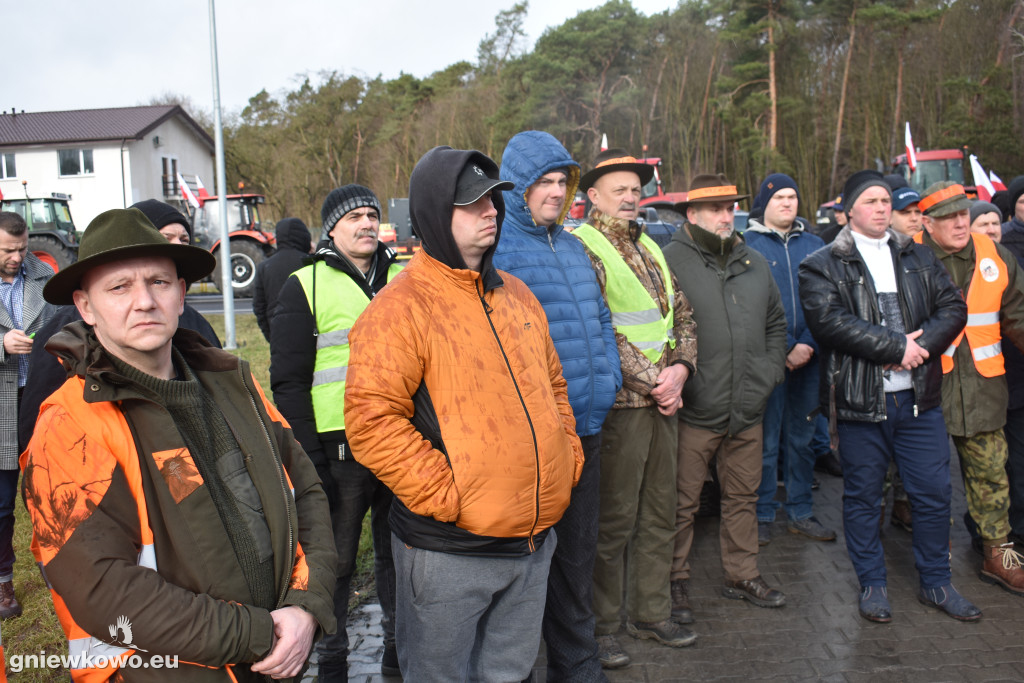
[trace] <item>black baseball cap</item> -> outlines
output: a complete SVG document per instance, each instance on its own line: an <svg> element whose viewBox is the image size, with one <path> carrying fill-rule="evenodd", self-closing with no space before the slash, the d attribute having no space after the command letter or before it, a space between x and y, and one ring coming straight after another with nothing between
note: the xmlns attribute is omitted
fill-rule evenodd
<svg viewBox="0 0 1024 683"><path fill-rule="evenodd" d="M472 162L467 163L459 175L457 181L454 202L454 206L466 206L474 203L489 191L498 190L513 190L515 187L514 183L490 177L480 166Z"/></svg>

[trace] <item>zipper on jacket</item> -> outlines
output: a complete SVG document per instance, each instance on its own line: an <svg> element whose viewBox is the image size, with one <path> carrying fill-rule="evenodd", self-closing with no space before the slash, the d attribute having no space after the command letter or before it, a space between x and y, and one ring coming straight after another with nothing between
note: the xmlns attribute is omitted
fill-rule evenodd
<svg viewBox="0 0 1024 683"><path fill-rule="evenodd" d="M490 327L492 334L497 342L529 425L534 446L536 479L535 480L535 513L534 518L528 539L528 546L530 553L536 552L534 537L539 518L540 469L539 450L535 429L529 412L510 363L490 315L492 309L486 301L483 294L477 288L477 293ZM476 284L477 287L481 286L479 279Z"/></svg>
<svg viewBox="0 0 1024 683"><path fill-rule="evenodd" d="M293 529L293 520L297 527L297 520L292 519L294 501L284 473L284 467L259 408L242 368L242 364L238 363L237 369L250 401L251 406L258 418L276 465L284 498L288 531L289 569L287 576L283 582L277 603L279 607L286 596L291 580L291 571L294 567L294 559L296 550Z"/></svg>

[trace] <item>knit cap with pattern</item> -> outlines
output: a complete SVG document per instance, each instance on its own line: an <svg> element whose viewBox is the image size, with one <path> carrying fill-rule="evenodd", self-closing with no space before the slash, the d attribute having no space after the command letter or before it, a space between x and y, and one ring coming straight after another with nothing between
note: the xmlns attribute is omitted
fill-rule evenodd
<svg viewBox="0 0 1024 683"><path fill-rule="evenodd" d="M177 351L173 350L175 368L180 378L164 380L148 375L108 353L115 368L129 380L156 394L173 419L209 492L222 523L229 537L255 605L271 611L276 605L274 571L269 528L262 514L243 502L255 492L255 486L245 468L239 445L219 408Z"/></svg>

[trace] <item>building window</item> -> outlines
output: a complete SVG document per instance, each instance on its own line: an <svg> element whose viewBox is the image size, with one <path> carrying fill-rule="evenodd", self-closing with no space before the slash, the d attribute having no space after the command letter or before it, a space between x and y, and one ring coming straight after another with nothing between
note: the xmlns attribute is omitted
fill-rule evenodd
<svg viewBox="0 0 1024 683"><path fill-rule="evenodd" d="M179 192L179 186L177 178L178 172L178 160L170 157L162 157L162 174L164 198L176 198Z"/></svg>
<svg viewBox="0 0 1024 683"><path fill-rule="evenodd" d="M15 178L16 176L15 153L4 153L0 155L0 179Z"/></svg>
<svg viewBox="0 0 1024 683"><path fill-rule="evenodd" d="M59 162L59 176L90 175L94 173L93 158L93 150L89 149L66 149L62 150L58 150Z"/></svg>

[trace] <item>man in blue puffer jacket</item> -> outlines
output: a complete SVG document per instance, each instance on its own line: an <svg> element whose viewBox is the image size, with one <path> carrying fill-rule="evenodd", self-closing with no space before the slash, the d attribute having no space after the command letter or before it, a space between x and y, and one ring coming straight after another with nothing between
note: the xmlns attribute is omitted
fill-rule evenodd
<svg viewBox="0 0 1024 683"><path fill-rule="evenodd" d="M749 225L745 235L748 246L762 254L768 262L781 294L787 321L787 348L785 381L773 390L765 410L762 481L758 494L757 513L759 546L770 543L772 524L780 504L775 501L780 445L785 453L783 478L786 492L787 527L790 532L821 541L835 541L836 533L823 526L813 515L812 481L815 458L811 444L816 424L807 417L817 406L819 387L818 351L816 343L805 323L799 300L797 274L799 264L805 257L824 246L822 239L806 231L796 219L799 196L797 185L791 177L782 173L772 173L763 181L753 204Z"/></svg>
<svg viewBox="0 0 1024 683"><path fill-rule="evenodd" d="M598 661L592 609L593 571L598 527L600 430L622 382L620 364L611 320L592 266L580 242L565 231L562 223L572 204L580 176L579 166L556 139L546 132L528 131L513 136L503 154L500 177L515 184L515 189L504 192L506 212L499 243L492 259L495 266L523 280L542 304L560 360L585 457L584 469L564 516L555 527L559 539L550 568L543 632L547 646L548 680L571 681L606 681Z"/></svg>

